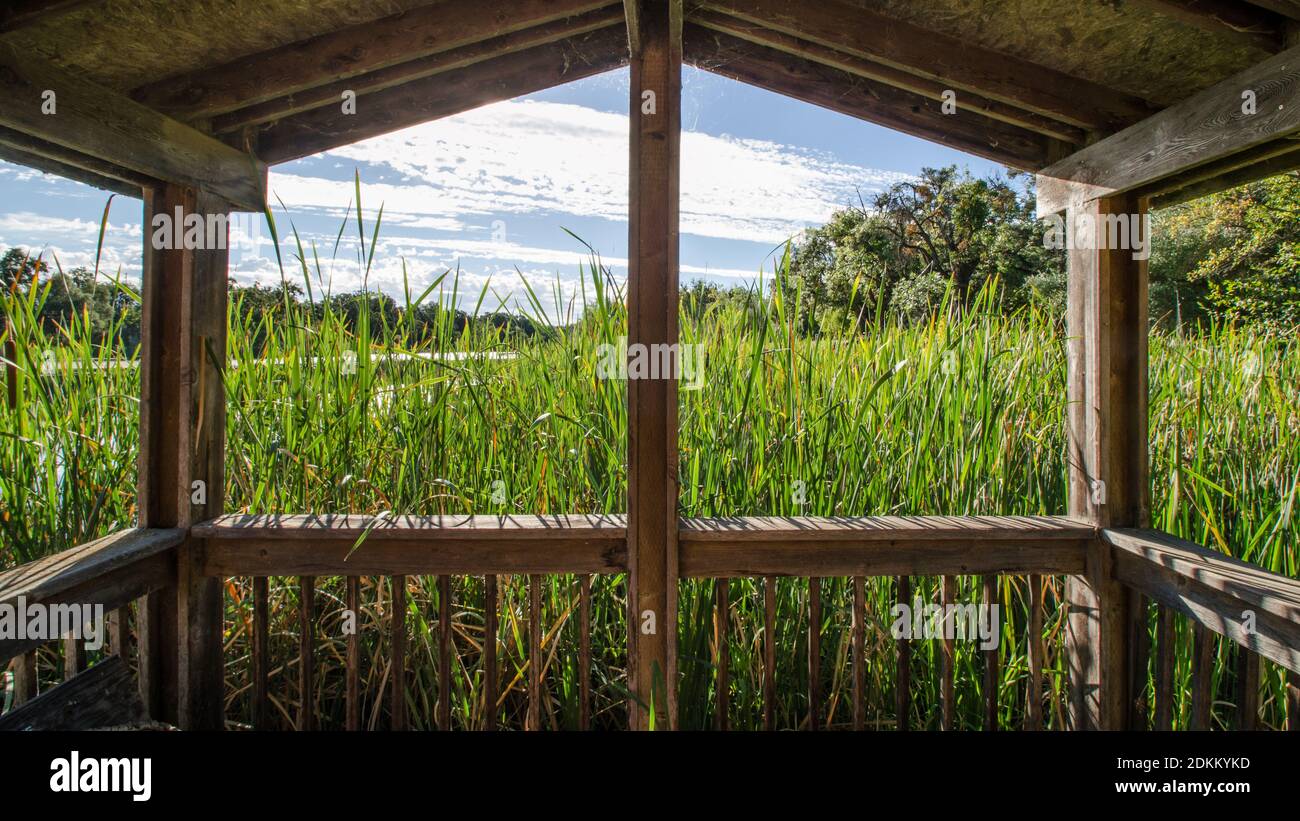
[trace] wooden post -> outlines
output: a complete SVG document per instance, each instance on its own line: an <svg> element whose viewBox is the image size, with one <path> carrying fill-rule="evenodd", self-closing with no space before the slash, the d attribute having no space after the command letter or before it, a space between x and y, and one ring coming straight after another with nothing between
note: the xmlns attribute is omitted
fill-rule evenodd
<svg viewBox="0 0 1300 821"><path fill-rule="evenodd" d="M678 220L682 11L681 0L628 0L632 53L630 94L629 345L666 345L675 349L678 342ZM629 626L630 725L636 729L676 727L677 473L677 387L674 373L657 373L658 378L640 378L633 372L628 380Z"/></svg>
<svg viewBox="0 0 1300 821"><path fill-rule="evenodd" d="M1141 248L1149 249L1145 201L1122 195L1085 202L1068 213L1068 232L1073 241L1069 256L1067 375L1069 405L1068 409L1069 515L1101 527L1146 525L1149 515L1147 484L1147 271ZM1078 729L1119 729L1128 725L1130 700L1129 597L1113 577L1111 551L1099 541L1089 550L1085 575L1069 577L1066 593L1070 608L1067 636L1071 727Z"/></svg>
<svg viewBox="0 0 1300 821"><path fill-rule="evenodd" d="M169 184L144 191L144 260L141 369L141 438L139 472L139 520L141 527L185 527L220 514L223 508L225 401L221 370L225 359L228 205L206 192ZM177 550L177 588L151 593L141 605L138 618L141 632L140 663L142 691L151 716L189 729L219 729L222 725L222 597L219 579L203 577L199 571L202 542L189 540ZM198 216L198 249L175 242Z"/></svg>

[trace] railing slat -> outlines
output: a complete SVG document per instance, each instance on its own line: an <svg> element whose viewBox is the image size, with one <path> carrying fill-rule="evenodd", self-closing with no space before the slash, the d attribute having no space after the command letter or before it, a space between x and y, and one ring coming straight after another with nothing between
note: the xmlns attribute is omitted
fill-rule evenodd
<svg viewBox="0 0 1300 821"><path fill-rule="evenodd" d="M1175 610L1162 604L1157 604L1156 666L1155 673L1155 705L1153 730L1169 730L1173 728L1173 681L1176 656L1176 635Z"/></svg>
<svg viewBox="0 0 1300 821"><path fill-rule="evenodd" d="M84 642L72 636L72 634L67 634L62 638L64 669L64 680L69 681L85 669L87 660Z"/></svg>
<svg viewBox="0 0 1300 821"><path fill-rule="evenodd" d="M131 655L130 603L109 611L106 617L106 624L108 648L109 654L119 656L129 662Z"/></svg>
<svg viewBox="0 0 1300 821"><path fill-rule="evenodd" d="M391 680L391 694L392 730L403 731L407 729L407 713L405 697L406 638L405 634L406 608L406 577L402 575L391 576L392 597Z"/></svg>
<svg viewBox="0 0 1300 821"><path fill-rule="evenodd" d="M360 577L349 575L346 579L346 608L353 616L355 629L346 637L346 715L345 728L349 731L359 731L361 727L360 674L361 653L360 640L361 611L360 602Z"/></svg>
<svg viewBox="0 0 1300 821"><path fill-rule="evenodd" d="M943 620L943 636L940 643L941 655L940 689L941 711L941 730L953 730L955 722L955 640L949 637L950 606L955 604L956 597L957 577L944 575L941 579L941 601Z"/></svg>
<svg viewBox="0 0 1300 821"><path fill-rule="evenodd" d="M38 684L36 650L31 650L16 657L13 661L15 696L15 706L23 704L37 696L38 692Z"/></svg>
<svg viewBox="0 0 1300 821"><path fill-rule="evenodd" d="M864 589L865 581L862 576L853 577L852 651L853 655L853 729L859 731L864 730L864 704L865 674L864 666L865 650L865 594Z"/></svg>
<svg viewBox="0 0 1300 821"><path fill-rule="evenodd" d="M315 726L313 696L314 692L315 577L304 576L300 578L299 639L299 687L300 705L297 730L302 731L313 731Z"/></svg>
<svg viewBox="0 0 1300 821"><path fill-rule="evenodd" d="M1149 627L1149 600L1140 591L1129 588L1128 593L1129 669L1129 713L1127 721L1127 729L1144 730L1148 727L1149 706L1145 695L1149 673L1151 646Z"/></svg>
<svg viewBox="0 0 1300 821"><path fill-rule="evenodd" d="M543 659L542 654L541 605L541 591L542 577L538 575L530 575L528 588L529 596L529 639L527 729L535 731L541 729L541 700Z"/></svg>
<svg viewBox="0 0 1300 821"><path fill-rule="evenodd" d="M821 729L820 635L821 621L821 578L811 576L808 581L809 603L808 664L809 700L809 731L817 731Z"/></svg>
<svg viewBox="0 0 1300 821"><path fill-rule="evenodd" d="M496 660L497 638L498 595L497 576L489 573L485 578L485 602L483 652L484 708L484 729L493 732L496 728L498 692L498 677Z"/></svg>
<svg viewBox="0 0 1300 821"><path fill-rule="evenodd" d="M763 603L764 621L764 729L770 731L775 729L775 703L776 697L775 664L776 595L776 577L764 577L764 599Z"/></svg>
<svg viewBox="0 0 1300 821"><path fill-rule="evenodd" d="M268 679L269 675L269 580L266 576L253 577L253 599L254 603L252 647L252 713L253 725L256 729L263 730L269 729Z"/></svg>
<svg viewBox="0 0 1300 821"><path fill-rule="evenodd" d="M1286 693L1287 697L1288 730L1293 732L1300 731L1300 674L1290 670L1287 675Z"/></svg>
<svg viewBox="0 0 1300 821"><path fill-rule="evenodd" d="M999 652L1000 640L993 647L984 651L983 692L985 704L984 730L989 731L996 731L998 727L999 687ZM991 607L998 603L997 584L998 577L994 575L982 576L982 595L985 607L992 613ZM1000 625L989 616L994 630L1000 630Z"/></svg>
<svg viewBox="0 0 1300 821"><path fill-rule="evenodd" d="M716 674L715 683L715 728L725 732L729 727L729 638L728 633L730 614L729 580L724 578L715 580L714 627L714 657Z"/></svg>
<svg viewBox="0 0 1300 821"><path fill-rule="evenodd" d="M1027 643L1027 649L1029 672L1029 689L1026 701L1026 729L1032 731L1043 730L1043 669L1045 650L1043 639L1044 602L1043 587L1043 576L1036 574L1028 576L1029 592L1029 621Z"/></svg>
<svg viewBox="0 0 1300 821"><path fill-rule="evenodd" d="M897 655L896 678L896 730L904 731L909 730L911 670L911 647L910 640L906 638L897 638L896 643ZM900 576L896 578L897 604L911 605L911 579L907 576Z"/></svg>
<svg viewBox="0 0 1300 821"><path fill-rule="evenodd" d="M451 730L451 708L452 704L451 683L452 645L451 600L451 577L446 575L438 576L439 594L439 671L438 724L440 730Z"/></svg>
<svg viewBox="0 0 1300 821"><path fill-rule="evenodd" d="M579 730L590 730L591 692L591 650L590 646L591 626L591 575L581 574L579 578L580 597L579 650Z"/></svg>
<svg viewBox="0 0 1300 821"><path fill-rule="evenodd" d="M1191 717L1189 729L1196 730L1209 730L1211 726L1213 691L1213 669L1215 642L1215 634L1198 623L1194 625L1194 647L1192 663L1192 700Z"/></svg>
<svg viewBox="0 0 1300 821"><path fill-rule="evenodd" d="M1256 653L1241 645L1236 645L1237 659L1236 682L1237 720L1236 725L1239 730L1258 730L1259 695L1261 659Z"/></svg>

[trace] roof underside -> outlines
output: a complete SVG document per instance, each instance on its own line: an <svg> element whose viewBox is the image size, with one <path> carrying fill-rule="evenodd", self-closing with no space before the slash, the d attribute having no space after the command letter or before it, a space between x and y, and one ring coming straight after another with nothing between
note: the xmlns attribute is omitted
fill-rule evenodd
<svg viewBox="0 0 1300 821"><path fill-rule="evenodd" d="M1038 170L1266 59L1294 41L1300 0L913 0L708 0L685 3L684 60L698 67L1027 170ZM122 0L19 0L0 13L0 45L31 55L271 163L283 162L436 118L617 68L629 61L623 3L592 0ZM55 155L0 127L0 156ZM343 113L339 99L349 90L358 96L356 116ZM942 111L946 91L955 92L956 114Z"/></svg>

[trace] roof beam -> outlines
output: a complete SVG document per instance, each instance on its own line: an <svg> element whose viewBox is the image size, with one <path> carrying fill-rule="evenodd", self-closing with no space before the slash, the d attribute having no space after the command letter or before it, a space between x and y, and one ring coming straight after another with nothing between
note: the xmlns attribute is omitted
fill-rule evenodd
<svg viewBox="0 0 1300 821"><path fill-rule="evenodd" d="M141 197L143 187L157 185L157 181L102 161L32 137L8 128L0 127L0 158L102 189L137 198Z"/></svg>
<svg viewBox="0 0 1300 821"><path fill-rule="evenodd" d="M235 132L248 126L269 122L293 114L329 105L338 105L344 92L351 91L359 95L381 90L560 40L618 24L623 18L622 11L615 6L605 8L420 58L361 75L330 83L217 116L211 120L210 131L215 134Z"/></svg>
<svg viewBox="0 0 1300 821"><path fill-rule="evenodd" d="M1151 195L1150 208L1158 209L1176 205L1300 168L1300 140L1283 140L1261 146L1259 150L1242 153L1253 156L1249 162L1238 161L1236 155L1228 160L1199 168L1185 177L1178 178L1176 184L1163 185L1161 190Z"/></svg>
<svg viewBox="0 0 1300 821"><path fill-rule="evenodd" d="M84 154L102 164L157 180L205 189L229 202L235 209L261 211L265 203L266 166L255 158L110 90L55 67L15 45L0 42L0 98L6 101L0 112L0 126L68 150L71 155Z"/></svg>
<svg viewBox="0 0 1300 821"><path fill-rule="evenodd" d="M222 66L206 68L138 88L131 93L134 99L184 120L206 118L387 67L598 9L611 4L609 0L447 0L235 60Z"/></svg>
<svg viewBox="0 0 1300 821"><path fill-rule="evenodd" d="M287 118L265 126L258 139L259 155L272 164L292 160L488 104L543 90L628 64L624 26L618 25L577 37L570 38L358 97L356 115L345 115L335 108L323 108Z"/></svg>
<svg viewBox="0 0 1300 821"><path fill-rule="evenodd" d="M1268 10L1292 20L1300 20L1300 0L1247 0L1251 5Z"/></svg>
<svg viewBox="0 0 1300 821"><path fill-rule="evenodd" d="M1050 148L1048 138L995 120L962 118L942 113L940 102L728 35L688 23L684 36L685 61L699 68L935 142L1022 169L1034 170L1046 164Z"/></svg>
<svg viewBox="0 0 1300 821"><path fill-rule="evenodd" d="M702 27L838 69L857 76L916 93L933 100L942 101L946 87L943 83L779 32L722 13L701 9L688 16L688 20ZM957 109L959 113L971 112L1030 130L1079 147L1087 143L1087 134L1083 129L1004 103L974 94L962 94Z"/></svg>
<svg viewBox="0 0 1300 821"><path fill-rule="evenodd" d="M1040 171L1037 178L1038 213L1043 216L1056 213L1082 201L1138 189L1300 132L1300 47L1292 48L1221 82L1121 132L1092 145ZM1255 113L1247 113L1243 94L1254 93Z"/></svg>
<svg viewBox="0 0 1300 821"><path fill-rule="evenodd" d="M15 0L8 3L0 11L0 34L7 33L18 29L37 24L51 18L103 2L103 0Z"/></svg>
<svg viewBox="0 0 1300 821"><path fill-rule="evenodd" d="M1282 28L1284 21L1277 15L1265 9L1243 3L1226 0L1129 0L1132 4L1144 7L1158 13L1220 36L1229 36L1238 42L1271 52L1278 52L1282 46Z"/></svg>
<svg viewBox="0 0 1300 821"><path fill-rule="evenodd" d="M834 0L818 2L788 2L784 0L705 0L702 6L780 32L943 83L953 90L971 92L1107 135L1143 118L1154 111L1145 101L1028 61L979 47L967 40L935 32Z"/></svg>

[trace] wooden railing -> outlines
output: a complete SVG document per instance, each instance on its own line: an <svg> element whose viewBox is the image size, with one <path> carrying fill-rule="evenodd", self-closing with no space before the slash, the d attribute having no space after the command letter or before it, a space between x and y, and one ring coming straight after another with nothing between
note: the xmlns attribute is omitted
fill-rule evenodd
<svg viewBox="0 0 1300 821"><path fill-rule="evenodd" d="M1103 642L1120 642L1129 658L1122 726L1172 726L1173 617L1189 618L1197 637L1193 661L1191 727L1210 726L1212 638L1220 634L1238 645L1238 727L1257 726L1260 657L1290 670L1289 726L1300 724L1300 582L1155 531L1100 529L1062 517L687 518L679 523L678 578L716 580L713 622L717 727L728 727L730 578L762 578L764 726L774 727L776 695L776 579L783 576L808 578L808 728L823 727L820 634L823 578L850 578L854 611L851 623L853 727L864 727L865 578L895 577L895 601L910 600L913 576L941 576L940 604L954 602L957 576L980 575L982 600L993 601L998 575L1029 577L1027 729L1042 728L1044 576L1084 574L1091 550L1109 551L1113 580L1131 592L1124 631L1103 633ZM497 635L497 575L528 576L528 659L542 658L541 592L546 576L575 574L578 587L580 728L591 723L591 576L627 571L627 529L621 516L517 516L417 517L228 515L193 526L188 535L204 577L252 577L251 710L254 726L271 726L266 680L270 670L268 577L299 577L298 691L312 693L316 671L315 600L317 577L346 577L346 609L358 612L362 577L391 577L389 710L393 729L409 727L406 699L406 575L438 577L438 691L448 693L453 650L450 624L451 576L484 576L486 637ZM0 604L99 603L107 610L124 610L133 599L176 585L176 548L188 542L184 529L127 531L0 574ZM356 632L347 637L345 727L361 729L360 640ZM954 644L945 638L940 647L940 727L955 725ZM1000 701L997 649L983 652L984 728L997 729ZM910 709L911 641L896 641L899 729L905 729ZM542 664L527 665L527 728L541 728ZM485 703L497 703L497 642L484 641L481 651ZM159 637L141 636L138 667L144 688L160 687L152 645ZM0 661L30 653L37 641L0 640ZM296 727L313 730L317 723L309 698L301 699ZM119 654L129 647L128 619L119 617L112 645ZM438 698L435 726L452 727L450 699ZM1148 601L1157 606L1154 655L1148 632ZM483 727L495 728L496 711L488 709ZM1146 703L1153 665L1155 704ZM199 675L222 676L220 667Z"/></svg>

